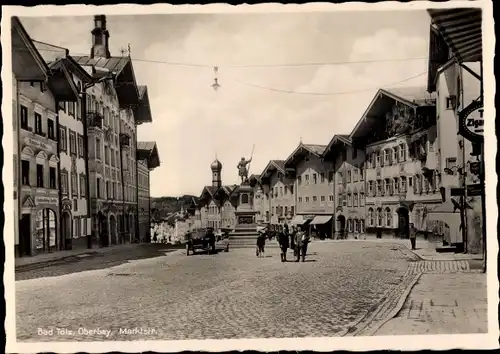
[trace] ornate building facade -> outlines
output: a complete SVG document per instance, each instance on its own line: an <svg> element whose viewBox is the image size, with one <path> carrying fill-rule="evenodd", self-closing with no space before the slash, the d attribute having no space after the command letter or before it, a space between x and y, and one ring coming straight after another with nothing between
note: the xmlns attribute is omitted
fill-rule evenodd
<svg viewBox="0 0 500 354"><path fill-rule="evenodd" d="M389 90L383 89L379 90L350 136L355 146L365 149L366 191L366 230L380 237L387 235L408 237L408 228L411 223L421 232L427 232L430 226L427 221L427 211L441 202L440 188L441 184L440 176L437 166L438 157L435 106L435 98L427 93L424 88L410 88Z"/></svg>

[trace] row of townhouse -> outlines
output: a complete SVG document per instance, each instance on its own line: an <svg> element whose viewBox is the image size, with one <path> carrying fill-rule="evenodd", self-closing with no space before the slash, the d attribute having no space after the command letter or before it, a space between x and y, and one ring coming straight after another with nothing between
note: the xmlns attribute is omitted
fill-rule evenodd
<svg viewBox="0 0 500 354"><path fill-rule="evenodd" d="M253 190L253 206L257 212L256 222L274 227L286 224L304 225L323 237L361 237L368 233L383 236L408 237L410 223L418 230L441 238L447 235L448 243L467 244L471 252L480 252L484 235L484 188L481 184L481 169L476 166L484 160L482 145L465 137L459 120L460 112L478 101L482 102L482 62L480 30L480 9L465 9L443 14L436 10L430 11L433 22L431 26L428 87L410 87L379 90L350 134L334 136L327 145L300 144L286 160L271 160L259 176L252 175L249 180ZM199 227L234 229L239 186L224 186L221 179L222 164L217 160L212 163L212 185L205 186L198 201L193 201L195 224ZM461 55L458 59L451 49L460 37L443 37L438 27L451 26L458 31L451 19L470 22L465 36L475 39L462 48ZM482 110L478 110L475 120L479 122L476 135L482 135ZM457 207L460 203L465 209L465 221L461 220ZM477 187L474 193L468 193L464 185ZM463 200L459 201L456 196L461 193Z"/></svg>
<svg viewBox="0 0 500 354"><path fill-rule="evenodd" d="M16 256L27 256L39 253L76 248L104 247L108 245L147 240L149 236L149 172L160 164L155 142L143 143L137 141L137 125L152 121L147 88L136 84L131 58L127 56L114 57L110 55L105 15L99 15L94 17L94 28L91 32L93 46L90 56L70 56L67 49L31 39L18 18L13 17L11 22L13 79L14 177L15 227Z"/></svg>

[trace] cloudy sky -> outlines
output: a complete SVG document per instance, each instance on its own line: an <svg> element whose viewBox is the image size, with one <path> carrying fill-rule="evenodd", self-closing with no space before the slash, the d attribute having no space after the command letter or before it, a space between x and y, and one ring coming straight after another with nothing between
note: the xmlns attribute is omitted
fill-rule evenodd
<svg viewBox="0 0 500 354"><path fill-rule="evenodd" d="M240 14L189 14L122 16L108 16L111 55L120 55L120 50L130 45L137 81L148 86L154 123L139 126L138 140L157 141L162 166L152 172L151 195L158 196L200 195L203 186L211 183L210 165L216 155L223 164L223 184L232 184L238 181L236 165L241 156L249 157L255 143L255 152L249 173L260 173L270 159L286 159L299 143L327 144L333 135L350 132L379 87L421 86L425 84L428 50L429 18L425 11ZM33 39L68 48L73 55L90 53L93 18L89 17L20 18ZM216 93L211 87L214 80L213 66L218 66L220 88ZM335 65L295 65L300 64L331 62ZM164 62L188 64L195 65L171 65ZM303 93L286 93L279 90Z"/></svg>

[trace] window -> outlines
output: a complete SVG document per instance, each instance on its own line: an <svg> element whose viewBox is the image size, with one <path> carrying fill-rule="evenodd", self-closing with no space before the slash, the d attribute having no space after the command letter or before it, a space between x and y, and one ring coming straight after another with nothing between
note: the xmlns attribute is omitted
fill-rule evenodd
<svg viewBox="0 0 500 354"><path fill-rule="evenodd" d="M380 166L381 164L381 152L377 152L376 155L376 166Z"/></svg>
<svg viewBox="0 0 500 354"><path fill-rule="evenodd" d="M399 147L400 155L400 161L406 161L406 147L404 143L402 144L400 144L400 149Z"/></svg>
<svg viewBox="0 0 500 354"><path fill-rule="evenodd" d="M372 226L374 225L374 210L371 208L369 208L368 213L368 223L371 227Z"/></svg>
<svg viewBox="0 0 500 354"><path fill-rule="evenodd" d="M386 218L386 226L389 226L389 228L392 224L392 216L390 208L386 208L385 214Z"/></svg>
<svg viewBox="0 0 500 354"><path fill-rule="evenodd" d="M305 176L306 185L310 184L309 183L309 176L307 173Z"/></svg>
<svg viewBox="0 0 500 354"><path fill-rule="evenodd" d="M56 168L54 167L50 167L49 170L49 188L53 189L57 189L56 184Z"/></svg>
<svg viewBox="0 0 500 354"><path fill-rule="evenodd" d="M358 206L358 195L359 194L355 193L353 195L353 206L356 207Z"/></svg>
<svg viewBox="0 0 500 354"><path fill-rule="evenodd" d="M109 152L109 147L107 146L104 147L105 155L105 164L109 164L110 163L109 159L110 161Z"/></svg>
<svg viewBox="0 0 500 354"><path fill-rule="evenodd" d="M305 197L305 202L308 203L309 203L310 199L309 197Z"/></svg>
<svg viewBox="0 0 500 354"><path fill-rule="evenodd" d="M106 195L108 199L111 199L111 185L110 181L107 181L106 184Z"/></svg>
<svg viewBox="0 0 500 354"><path fill-rule="evenodd" d="M68 193L69 188L68 187L68 176L67 172L61 172L61 190L63 195L67 195Z"/></svg>
<svg viewBox="0 0 500 354"><path fill-rule="evenodd" d="M22 181L22 185L30 185L29 177L30 173L30 162L26 160L22 160L21 162L21 166L22 172L21 170Z"/></svg>
<svg viewBox="0 0 500 354"><path fill-rule="evenodd" d="M301 185L302 181L302 179L300 175L299 177L298 175L297 180L298 185Z"/></svg>
<svg viewBox="0 0 500 354"><path fill-rule="evenodd" d="M446 97L446 109L454 109L455 104L456 100L456 96L448 96L450 97Z"/></svg>
<svg viewBox="0 0 500 354"><path fill-rule="evenodd" d="M293 217L294 215L294 206L291 206L290 208L290 212Z"/></svg>
<svg viewBox="0 0 500 354"><path fill-rule="evenodd" d="M85 175L81 174L79 177L80 181L80 195L81 197L85 197L86 193L86 182Z"/></svg>
<svg viewBox="0 0 500 354"><path fill-rule="evenodd" d="M78 182L76 173L72 173L71 176L71 186L72 196L78 196Z"/></svg>
<svg viewBox="0 0 500 354"><path fill-rule="evenodd" d="M21 128L27 130L29 129L28 118L28 108L22 105L21 104L20 108Z"/></svg>
<svg viewBox="0 0 500 354"><path fill-rule="evenodd" d="M317 184L317 174L315 173L313 173L312 177L313 175L313 184Z"/></svg>
<svg viewBox="0 0 500 354"><path fill-rule="evenodd" d="M401 192L406 192L407 188L406 183L406 177L403 177L402 175L401 180Z"/></svg>
<svg viewBox="0 0 500 354"><path fill-rule="evenodd" d="M301 203L302 203L302 197L298 197L298 202Z"/></svg>
<svg viewBox="0 0 500 354"><path fill-rule="evenodd" d="M43 134L42 125L42 116L38 113L35 112L34 114L35 118L35 133L41 135Z"/></svg>
<svg viewBox="0 0 500 354"><path fill-rule="evenodd" d="M347 206L350 207L352 206L352 197L351 193L348 193L347 196Z"/></svg>
<svg viewBox="0 0 500 354"><path fill-rule="evenodd" d="M75 115L75 103L73 102L69 102L67 103L68 105L68 114L74 117Z"/></svg>
<svg viewBox="0 0 500 354"><path fill-rule="evenodd" d="M364 202L365 196L363 192L362 191L359 195L359 206L364 206Z"/></svg>
<svg viewBox="0 0 500 354"><path fill-rule="evenodd" d="M394 190L395 192L399 192L399 179L400 178L396 177L394 179Z"/></svg>
<svg viewBox="0 0 500 354"><path fill-rule="evenodd" d="M395 148L394 146L393 153L393 159L392 157L393 163L397 163L398 161L399 152L399 148L396 146Z"/></svg>
<svg viewBox="0 0 500 354"><path fill-rule="evenodd" d="M283 195L283 188L281 185L280 190L280 197L284 196Z"/></svg>
<svg viewBox="0 0 500 354"><path fill-rule="evenodd" d="M374 188L374 183L373 181L369 181L368 184L368 191L369 195L373 195L374 190L373 186Z"/></svg>
<svg viewBox="0 0 500 354"><path fill-rule="evenodd" d="M102 160L101 151L101 142L99 138L96 138L96 158L100 160Z"/></svg>
<svg viewBox="0 0 500 354"><path fill-rule="evenodd" d="M76 133L70 130L69 131L69 136L70 150L70 154L75 155L77 154L77 148Z"/></svg>
<svg viewBox="0 0 500 354"><path fill-rule="evenodd" d="M78 137L78 155L83 158L84 156L84 141L83 136L79 134Z"/></svg>
<svg viewBox="0 0 500 354"><path fill-rule="evenodd" d="M353 172L353 182L357 182L358 180L359 171L356 169L354 169Z"/></svg>
<svg viewBox="0 0 500 354"><path fill-rule="evenodd" d="M47 121L48 131L48 138L52 140L55 140L55 136L54 121L52 119L48 119Z"/></svg>
<svg viewBox="0 0 500 354"><path fill-rule="evenodd" d="M379 180L377 182L377 195L379 195L379 196L383 194L382 186L382 182L383 181Z"/></svg>
<svg viewBox="0 0 500 354"><path fill-rule="evenodd" d="M73 201L73 207L74 211L78 211L78 201L79 200L75 199Z"/></svg>
<svg viewBox="0 0 500 354"><path fill-rule="evenodd" d="M347 171L347 182L350 183L352 182L352 173L351 171Z"/></svg>
<svg viewBox="0 0 500 354"><path fill-rule="evenodd" d="M42 188L44 187L44 180L43 176L44 172L44 166L40 164L37 164L36 168L37 176L37 187Z"/></svg>
<svg viewBox="0 0 500 354"><path fill-rule="evenodd" d="M320 181L321 183L325 183L325 174L326 173L322 172L320 174Z"/></svg>
<svg viewBox="0 0 500 354"><path fill-rule="evenodd" d="M313 202L317 202L317 196L313 196L312 198Z"/></svg>
<svg viewBox="0 0 500 354"><path fill-rule="evenodd" d="M66 110L66 106L65 102L61 101L59 101L58 104L58 108L63 111L65 112Z"/></svg>
<svg viewBox="0 0 500 354"><path fill-rule="evenodd" d="M385 194L387 194L391 193L390 183L389 179L386 179L384 184L385 184L384 189Z"/></svg>
<svg viewBox="0 0 500 354"><path fill-rule="evenodd" d="M60 150L63 151L67 152L67 143L66 128L64 127L60 127Z"/></svg>
<svg viewBox="0 0 500 354"><path fill-rule="evenodd" d="M289 189L290 187L290 194L292 194L293 196L294 190L294 186L292 185L290 185Z"/></svg>
<svg viewBox="0 0 500 354"><path fill-rule="evenodd" d="M76 114L77 119L80 120L81 120L81 103L79 98L78 100L75 104Z"/></svg>
<svg viewBox="0 0 500 354"><path fill-rule="evenodd" d="M110 149L110 160L111 166L115 167L115 154L113 149Z"/></svg>
<svg viewBox="0 0 500 354"><path fill-rule="evenodd" d="M381 208L378 208L377 211L377 218L378 224L376 225L381 226L383 225L383 213Z"/></svg>
<svg viewBox="0 0 500 354"><path fill-rule="evenodd" d="M334 196L333 195L329 195L329 202L333 202L334 200Z"/></svg>
<svg viewBox="0 0 500 354"><path fill-rule="evenodd" d="M320 198L321 202L325 202L326 199L325 196L321 196L321 200Z"/></svg>

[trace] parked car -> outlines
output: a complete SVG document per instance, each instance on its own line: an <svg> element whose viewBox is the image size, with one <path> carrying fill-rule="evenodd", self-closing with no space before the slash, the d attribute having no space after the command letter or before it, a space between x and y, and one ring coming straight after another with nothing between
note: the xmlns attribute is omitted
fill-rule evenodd
<svg viewBox="0 0 500 354"><path fill-rule="evenodd" d="M216 242L214 232L213 234L213 229L203 229L189 232L185 235L185 239L186 255L194 254L200 251L210 253L215 251Z"/></svg>
<svg viewBox="0 0 500 354"><path fill-rule="evenodd" d="M220 251L229 252L229 235L228 233L224 233L216 236L216 243L215 245L216 251Z"/></svg>

